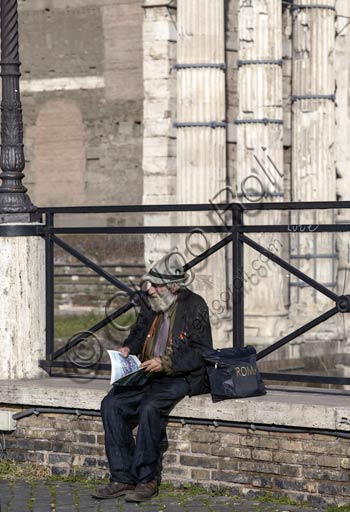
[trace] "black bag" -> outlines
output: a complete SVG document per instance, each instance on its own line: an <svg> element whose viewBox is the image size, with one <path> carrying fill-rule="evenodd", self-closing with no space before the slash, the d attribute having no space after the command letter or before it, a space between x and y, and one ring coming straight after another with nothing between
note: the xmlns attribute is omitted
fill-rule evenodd
<svg viewBox="0 0 350 512"><path fill-rule="evenodd" d="M241 398L262 395L266 393L265 387L257 366L256 359L256 349L251 346L247 346L241 349L235 348L228 348L212 350L206 352L202 355L207 363L207 370L213 403L226 399L233 398Z"/></svg>

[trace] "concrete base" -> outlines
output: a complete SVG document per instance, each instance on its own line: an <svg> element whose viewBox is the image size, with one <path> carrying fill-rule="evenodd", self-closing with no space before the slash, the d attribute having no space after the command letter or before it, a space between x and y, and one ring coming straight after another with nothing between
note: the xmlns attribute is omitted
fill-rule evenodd
<svg viewBox="0 0 350 512"><path fill-rule="evenodd" d="M38 360L44 358L45 349L45 241L40 236L0 237L0 309L1 313L0 330L1 349L0 372L2 378L11 379L40 377L44 373L38 366Z"/></svg>
<svg viewBox="0 0 350 512"><path fill-rule="evenodd" d="M249 423L318 429L329 429L350 432L349 394L326 390L306 388L283 388L272 385L265 396L233 400L228 400L213 404L210 395L203 395L184 399L173 409L171 416L176 417L205 419ZM91 410L99 410L101 401L110 388L108 381L97 380L91 381L74 379L49 378L34 380L17 380L10 382L0 379L0 402L4 404L19 404L26 407L33 406L58 407Z"/></svg>

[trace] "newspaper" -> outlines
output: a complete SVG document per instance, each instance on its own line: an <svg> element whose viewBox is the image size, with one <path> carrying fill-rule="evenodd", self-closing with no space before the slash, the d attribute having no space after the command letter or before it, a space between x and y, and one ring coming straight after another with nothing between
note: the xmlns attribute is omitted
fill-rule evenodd
<svg viewBox="0 0 350 512"><path fill-rule="evenodd" d="M145 384L149 377L145 372L143 368L139 368L141 362L136 356L130 355L125 358L119 351L111 350L107 350L111 360L111 378L110 383L114 385L129 386L139 386Z"/></svg>

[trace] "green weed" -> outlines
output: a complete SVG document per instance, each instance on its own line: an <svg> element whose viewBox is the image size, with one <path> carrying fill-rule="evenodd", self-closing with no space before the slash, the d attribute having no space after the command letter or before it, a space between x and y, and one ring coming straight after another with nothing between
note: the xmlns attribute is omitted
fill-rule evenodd
<svg viewBox="0 0 350 512"><path fill-rule="evenodd" d="M13 461L4 459L0 461L0 479L11 480L22 479L28 481L47 479L49 476L49 469L43 466L27 462L20 463Z"/></svg>
<svg viewBox="0 0 350 512"><path fill-rule="evenodd" d="M266 493L266 494L256 496L255 498L256 500L261 502L262 503L272 503L277 505L281 505L300 506L306 507L311 506L306 502L298 502L294 500L287 496L277 496L270 493Z"/></svg>

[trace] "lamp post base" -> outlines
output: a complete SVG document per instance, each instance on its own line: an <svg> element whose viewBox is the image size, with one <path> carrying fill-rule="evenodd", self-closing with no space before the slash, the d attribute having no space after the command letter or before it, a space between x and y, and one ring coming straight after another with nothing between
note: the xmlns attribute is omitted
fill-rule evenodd
<svg viewBox="0 0 350 512"><path fill-rule="evenodd" d="M24 223L34 223L41 222L41 214L37 212L29 213L1 213L0 211L0 224L17 223L19 224Z"/></svg>

